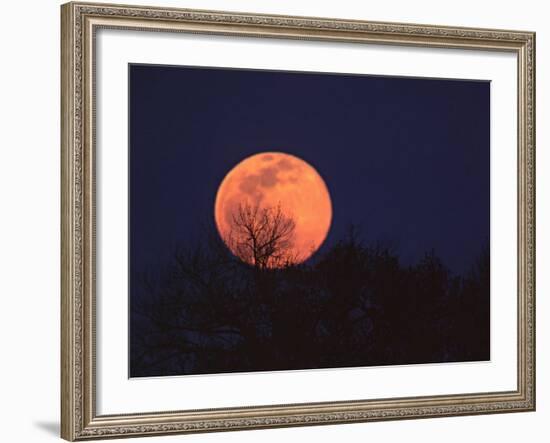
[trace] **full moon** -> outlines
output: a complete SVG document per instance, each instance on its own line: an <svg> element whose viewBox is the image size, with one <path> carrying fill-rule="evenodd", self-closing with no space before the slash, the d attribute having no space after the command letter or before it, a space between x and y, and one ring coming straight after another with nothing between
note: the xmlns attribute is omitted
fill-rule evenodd
<svg viewBox="0 0 550 443"><path fill-rule="evenodd" d="M276 268L305 261L315 253L326 239L332 221L332 204L328 189L323 179L313 166L296 156L279 152L264 152L246 158L231 169L224 178L220 185L216 195L214 212L217 229L221 237L233 254L251 265L258 265L263 263L265 267Z"/></svg>

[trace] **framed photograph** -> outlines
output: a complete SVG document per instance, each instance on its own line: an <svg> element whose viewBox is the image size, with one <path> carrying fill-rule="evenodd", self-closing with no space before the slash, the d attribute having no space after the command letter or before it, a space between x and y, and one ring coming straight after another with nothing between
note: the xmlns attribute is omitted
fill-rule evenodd
<svg viewBox="0 0 550 443"><path fill-rule="evenodd" d="M81 3L62 5L62 438L73 440L527 411L535 410L535 34L530 32Z"/></svg>

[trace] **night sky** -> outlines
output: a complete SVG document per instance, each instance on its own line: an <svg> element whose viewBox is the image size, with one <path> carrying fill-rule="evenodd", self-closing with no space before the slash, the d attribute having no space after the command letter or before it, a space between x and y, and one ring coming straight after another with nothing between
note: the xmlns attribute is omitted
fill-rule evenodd
<svg viewBox="0 0 550 443"><path fill-rule="evenodd" d="M490 190L490 82L329 74L137 65L130 65L130 255L132 272L165 266L176 246L195 241L201 234L201 224L213 222L214 200L219 184L230 169L246 157L263 151L282 151L298 156L314 166L324 179L330 191L333 207L332 227L319 255L344 236L350 223L357 225L365 242L381 242L393 246L403 264L413 264L432 249L453 272L462 273L468 270L489 238Z"/></svg>

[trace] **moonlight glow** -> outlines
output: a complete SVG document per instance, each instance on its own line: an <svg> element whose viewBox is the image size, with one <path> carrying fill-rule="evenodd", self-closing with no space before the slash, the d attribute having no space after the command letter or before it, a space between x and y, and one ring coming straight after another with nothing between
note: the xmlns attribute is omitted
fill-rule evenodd
<svg viewBox="0 0 550 443"><path fill-rule="evenodd" d="M261 225L260 214L274 216L278 213L283 219L292 223L292 234L285 245L294 263L299 263L304 261L317 251L326 238L332 220L332 204L326 184L319 174L311 165L297 157L279 152L266 152L251 156L237 164L224 178L218 190L215 203L215 221L221 237L234 254L245 261L254 264L252 259L247 256L235 246L235 235L240 235L235 228L235 218L244 207L258 214L257 221ZM266 266L277 267L282 265L270 261Z"/></svg>

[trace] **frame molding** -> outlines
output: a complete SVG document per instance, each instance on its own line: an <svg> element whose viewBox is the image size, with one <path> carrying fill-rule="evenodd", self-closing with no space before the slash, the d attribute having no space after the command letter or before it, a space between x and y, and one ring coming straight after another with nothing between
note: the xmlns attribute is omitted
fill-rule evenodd
<svg viewBox="0 0 550 443"><path fill-rule="evenodd" d="M130 6L72 2L61 6L61 269L61 436L69 441L104 438L342 423L527 411L535 411L535 34L531 32L356 21L348 20ZM401 45L505 51L517 53L518 65L518 382L516 391L486 393L300 404L98 416L95 407L95 139L95 115L94 36L98 28L109 28L163 32L178 32Z"/></svg>

